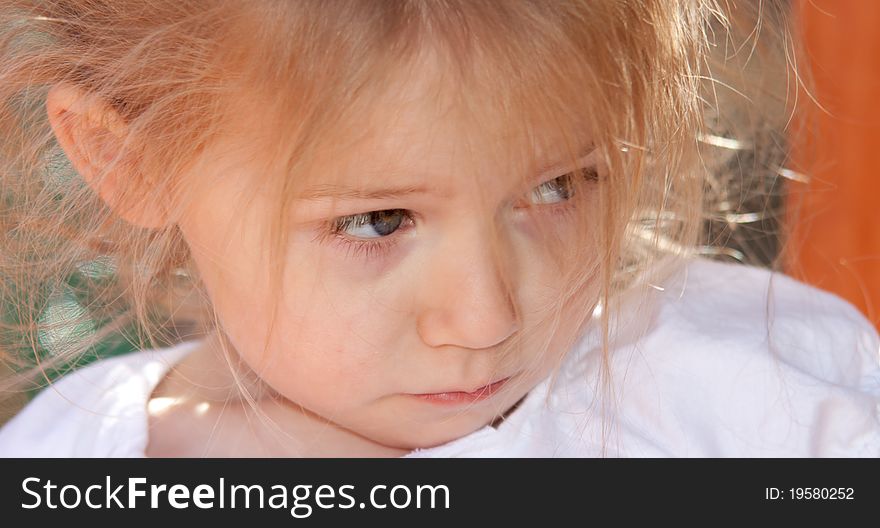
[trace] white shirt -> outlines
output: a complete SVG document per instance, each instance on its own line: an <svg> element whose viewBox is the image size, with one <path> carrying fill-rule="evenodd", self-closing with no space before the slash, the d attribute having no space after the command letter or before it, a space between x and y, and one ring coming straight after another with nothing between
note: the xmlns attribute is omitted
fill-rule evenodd
<svg viewBox="0 0 880 528"><path fill-rule="evenodd" d="M603 397L597 331L591 329L570 352L557 375L540 382L497 428L487 426L441 446L411 451L408 457L879 457L880 448L880 337L868 321L850 304L836 296L763 269L694 258L662 284L649 288L645 303L625 304L620 316L614 318L615 340L610 344L612 397ZM0 431L0 457L143 457L148 438L147 399L167 371L200 343L191 340L169 348L137 352L96 362L63 377L36 397Z"/></svg>

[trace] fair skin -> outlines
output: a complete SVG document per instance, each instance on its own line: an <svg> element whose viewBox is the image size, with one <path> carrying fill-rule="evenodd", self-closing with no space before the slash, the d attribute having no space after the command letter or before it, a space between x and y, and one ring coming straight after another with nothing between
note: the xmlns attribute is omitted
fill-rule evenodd
<svg viewBox="0 0 880 528"><path fill-rule="evenodd" d="M550 141L533 149L533 167L554 167L531 175L497 157L479 155L498 141L511 140L501 129L472 134L452 104L438 104L427 75L402 84L394 119L376 128L385 131L350 144L344 156L330 149L315 159L328 183L358 188L425 187L424 192L381 198L321 198L295 201L275 330L267 328L271 305L262 229L271 197L260 191L246 209L230 215L244 188L257 180L251 155L263 124L256 112L242 104L236 129L202 155L186 178L200 191L180 216L171 219L161 203L134 209L117 203L112 181L95 189L127 221L151 228L175 222L186 239L222 328L212 334L159 384L151 399L166 404L151 406L148 456L400 456L415 448L437 446L499 421L538 383L552 373L566 351L559 345L578 331L572 321L562 320L555 334L546 322L565 285L559 267L576 264L551 258L538 225L550 226L561 239L576 241L572 227L550 211L568 198L545 184L539 200L529 191L579 168L566 161L566 152ZM115 148L112 140L93 141L96 130L121 139L125 126L107 107L64 84L50 90L47 109L55 133L74 166L88 181ZM467 392L504 378L510 378L490 397L465 403L441 404L413 394ZM253 405L242 398L223 351L228 350L239 373L266 389ZM318 236L333 220L374 211L393 211L384 216L360 217L362 224L350 223L337 235ZM354 252L352 244L394 241L368 255ZM487 239L500 234L502 256L487 249ZM577 196L577 207L596 207L591 196ZM536 353L546 341L550 346L547 353Z"/></svg>

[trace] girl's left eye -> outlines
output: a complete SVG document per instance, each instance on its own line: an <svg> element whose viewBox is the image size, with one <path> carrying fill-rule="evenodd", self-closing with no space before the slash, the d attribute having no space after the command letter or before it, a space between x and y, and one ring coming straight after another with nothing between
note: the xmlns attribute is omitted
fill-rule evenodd
<svg viewBox="0 0 880 528"><path fill-rule="evenodd" d="M556 203L568 200L571 196L572 192L568 175L564 175L544 183L536 187L530 194L531 201L535 204L543 204Z"/></svg>
<svg viewBox="0 0 880 528"><path fill-rule="evenodd" d="M599 177L595 168L589 168L582 168L572 172L568 173L546 182L534 188L530 194L531 202L536 205L552 204L569 201L574 194L573 178L578 177L594 181Z"/></svg>

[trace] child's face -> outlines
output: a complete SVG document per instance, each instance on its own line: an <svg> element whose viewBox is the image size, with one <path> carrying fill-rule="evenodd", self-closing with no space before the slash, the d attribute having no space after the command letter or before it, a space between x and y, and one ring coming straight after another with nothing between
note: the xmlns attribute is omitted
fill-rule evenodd
<svg viewBox="0 0 880 528"><path fill-rule="evenodd" d="M499 141L515 141L508 132L469 134L464 119L416 79L405 88L407 100L376 114L382 122L376 133L338 153L328 150L316 161L323 190L336 195L294 200L287 226L290 235L281 292L271 292L268 283L268 249L261 237L272 197L262 193L244 208L238 194L259 177L249 157L262 132L258 113L242 110L240 135L229 136L206 154L191 176L204 184L197 199L179 222L227 337L240 356L276 392L292 403L344 428L385 445L404 448L433 446L475 431L509 409L556 366L567 348L560 345L577 333L576 313L562 318L554 334L553 308L571 285L563 283L563 267L591 265L551 255L542 225L566 244L584 244L585 237L559 209L565 204L595 210L594 195L569 196L551 181L574 170L566 151L549 133L532 157L537 168L562 163L550 171L524 175L532 180L526 188L521 182L523 167L487 154ZM336 186L365 190L403 188L413 191L393 196L357 197L340 192ZM461 394L507 378L498 391L477 400ZM268 332L272 293L281 294L274 334ZM593 282L579 293L580 305L588 305L595 295ZM505 265L511 294L506 294L500 268ZM498 235L500 253L492 253L488 241ZM459 392L433 398L418 395ZM382 210L384 214L351 216ZM581 165L594 165L591 157Z"/></svg>

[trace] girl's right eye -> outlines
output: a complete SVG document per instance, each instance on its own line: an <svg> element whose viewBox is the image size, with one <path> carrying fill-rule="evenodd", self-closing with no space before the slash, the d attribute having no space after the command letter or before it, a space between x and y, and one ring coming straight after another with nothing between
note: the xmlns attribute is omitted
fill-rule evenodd
<svg viewBox="0 0 880 528"><path fill-rule="evenodd" d="M335 234L343 234L358 239L374 239L389 236L399 229L404 222L411 219L405 210L399 209L391 209L357 214L338 218L334 220L332 229Z"/></svg>
<svg viewBox="0 0 880 528"><path fill-rule="evenodd" d="M333 242L344 249L349 256L355 256L367 258L378 258L386 254L398 242L400 237L391 236L407 225L414 225L413 215L409 211L401 209L389 209L339 217L331 221L328 227L323 227L316 240L325 240L330 237Z"/></svg>

